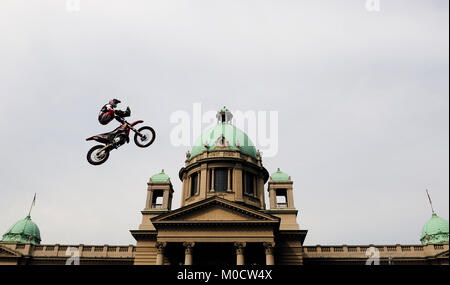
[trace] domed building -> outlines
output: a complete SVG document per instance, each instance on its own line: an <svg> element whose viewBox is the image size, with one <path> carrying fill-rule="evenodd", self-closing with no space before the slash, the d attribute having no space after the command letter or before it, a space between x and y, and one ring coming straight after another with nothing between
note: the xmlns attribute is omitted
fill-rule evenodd
<svg viewBox="0 0 450 285"><path fill-rule="evenodd" d="M65 265L74 250L79 252L80 264L121 265L284 265L318 264L323 265L339 264L356 265L366 264L371 252L378 252L379 264L449 264L449 231L448 222L434 214L425 225L420 240L422 244L367 245L303 245L308 232L298 225L298 211L295 206L294 195L294 183L290 175L279 168L270 174L263 164L261 155L247 134L233 125L231 112L225 106L217 114L217 124L201 134L187 154L177 177L181 182L181 188L176 191L181 197L180 208L171 209L174 190L171 178L164 170L151 176L147 183L145 207L141 212L142 220L138 228L130 231L136 241L136 245L84 245L40 244L41 240L39 230L29 216L13 225L5 234L0 244L0 264L40 264Z"/></svg>
<svg viewBox="0 0 450 285"><path fill-rule="evenodd" d="M421 236L420 240L423 245L432 244L449 244L449 222L446 220L440 217L433 211L432 216L426 223L423 227Z"/></svg>
<svg viewBox="0 0 450 285"><path fill-rule="evenodd" d="M275 247L277 251L277 264L302 264L302 253L301 246L308 231L300 229L296 219L298 211L294 207L292 182L289 177L283 180L275 172L272 178L262 163L261 156L246 133L231 124L232 114L225 106L217 114L218 124L205 131L195 142L192 148L186 155L185 166L180 169L178 177L182 181L181 198L181 209L171 210L172 185L169 177L162 181L152 176L148 184L148 194L146 208L142 211L143 217L142 223L138 230L131 231L137 242L136 248L135 264L275 264ZM264 185L268 182L270 208L266 208Z"/></svg>
<svg viewBox="0 0 450 285"><path fill-rule="evenodd" d="M32 221L30 215L12 225L8 230L3 236L1 242L21 243L40 244L41 240L40 233L38 226Z"/></svg>

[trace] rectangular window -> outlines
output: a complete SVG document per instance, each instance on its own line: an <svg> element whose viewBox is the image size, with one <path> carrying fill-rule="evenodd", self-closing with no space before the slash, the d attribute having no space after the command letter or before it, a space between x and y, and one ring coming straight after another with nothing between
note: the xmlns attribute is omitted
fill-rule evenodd
<svg viewBox="0 0 450 285"><path fill-rule="evenodd" d="M254 195L254 175L252 173L246 172L245 175L245 193L248 195Z"/></svg>
<svg viewBox="0 0 450 285"><path fill-rule="evenodd" d="M209 173L208 177L209 181L209 191L212 191L213 189L213 170L211 169L209 169Z"/></svg>
<svg viewBox="0 0 450 285"><path fill-rule="evenodd" d="M276 189L276 199L277 207L280 208L287 208L287 193L286 189Z"/></svg>
<svg viewBox="0 0 450 285"><path fill-rule="evenodd" d="M197 194L198 190L198 175L197 173L193 173L191 176L191 196L195 196L193 195Z"/></svg>
<svg viewBox="0 0 450 285"><path fill-rule="evenodd" d="M224 168L216 168L214 171L214 190L217 192L226 192L228 188L228 169Z"/></svg>
<svg viewBox="0 0 450 285"><path fill-rule="evenodd" d="M230 190L233 190L233 169L230 169L230 184L229 186Z"/></svg>
<svg viewBox="0 0 450 285"><path fill-rule="evenodd" d="M163 200L163 190L160 190L158 189L153 191L152 204L151 208L162 208Z"/></svg>

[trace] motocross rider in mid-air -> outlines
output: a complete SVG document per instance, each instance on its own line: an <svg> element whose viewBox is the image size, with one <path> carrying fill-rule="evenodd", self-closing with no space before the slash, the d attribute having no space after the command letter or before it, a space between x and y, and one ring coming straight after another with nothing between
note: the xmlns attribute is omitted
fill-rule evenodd
<svg viewBox="0 0 450 285"><path fill-rule="evenodd" d="M100 124L105 125L106 125L116 118L116 116L120 118L129 117L131 113L131 111L129 107L124 111L120 110L114 110L117 108L117 104L121 103L121 101L117 99L110 99L109 102L102 107L99 113L98 119ZM113 145L119 145L123 143L121 137L119 137L119 141L114 141Z"/></svg>
<svg viewBox="0 0 450 285"><path fill-rule="evenodd" d="M98 119L100 124L105 125L106 125L114 119L116 115L120 117L125 117L130 116L130 109L131 108L127 107L126 111L116 110L114 109L117 108L117 104L121 103L121 101L117 99L110 99L109 102L102 107L99 113Z"/></svg>
<svg viewBox="0 0 450 285"><path fill-rule="evenodd" d="M95 141L101 143L91 147L87 154L87 159L90 164L95 165L99 165L105 162L108 158L111 151L118 148L124 144L130 142L130 132L134 132L134 142L138 147L145 148L151 145L154 141L156 137L156 134L153 128L149 126L142 126L137 129L136 125L143 123L143 120L137 120L131 123L127 122L125 118L131 116L131 111L129 107L124 111L120 110L116 110L117 106L121 101L117 99L112 99L102 107L98 116L99 124L106 125L115 119L121 124L118 127L112 131L96 135L86 138L86 141Z"/></svg>

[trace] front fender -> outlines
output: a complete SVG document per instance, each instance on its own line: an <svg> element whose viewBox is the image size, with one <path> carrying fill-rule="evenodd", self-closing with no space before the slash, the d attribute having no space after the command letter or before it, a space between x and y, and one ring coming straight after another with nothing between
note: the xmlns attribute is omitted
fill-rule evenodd
<svg viewBox="0 0 450 285"><path fill-rule="evenodd" d="M145 122L143 120L139 120L137 121L136 121L130 124L132 126L134 126L140 123L141 123Z"/></svg>

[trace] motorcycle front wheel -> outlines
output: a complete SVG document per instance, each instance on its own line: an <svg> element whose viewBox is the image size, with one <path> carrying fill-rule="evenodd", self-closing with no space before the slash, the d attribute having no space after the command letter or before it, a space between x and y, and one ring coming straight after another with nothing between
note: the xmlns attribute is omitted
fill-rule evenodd
<svg viewBox="0 0 450 285"><path fill-rule="evenodd" d="M136 145L143 148L146 147L150 146L154 141L156 137L156 133L155 133L154 129L148 126L144 126L139 129L138 130L134 137L134 141Z"/></svg>
<svg viewBox="0 0 450 285"><path fill-rule="evenodd" d="M104 145L96 145L89 150L87 154L87 159L90 164L95 165L99 165L103 163L108 159L109 155L109 150L105 149L105 150L100 151L100 149L104 148Z"/></svg>

